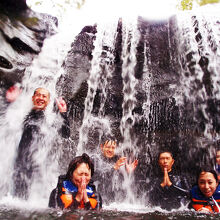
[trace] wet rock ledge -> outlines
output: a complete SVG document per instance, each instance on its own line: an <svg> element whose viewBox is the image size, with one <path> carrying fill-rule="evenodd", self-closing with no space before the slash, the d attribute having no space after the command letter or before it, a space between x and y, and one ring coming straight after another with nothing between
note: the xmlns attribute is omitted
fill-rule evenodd
<svg viewBox="0 0 220 220"><path fill-rule="evenodd" d="M55 33L55 29L58 24L57 18L53 17L49 15L35 12L28 7L25 0L0 0L0 40L1 44L0 57L0 87L7 88L17 82L20 82L24 74L25 69L30 66L34 57L40 52L43 45L44 40Z"/></svg>

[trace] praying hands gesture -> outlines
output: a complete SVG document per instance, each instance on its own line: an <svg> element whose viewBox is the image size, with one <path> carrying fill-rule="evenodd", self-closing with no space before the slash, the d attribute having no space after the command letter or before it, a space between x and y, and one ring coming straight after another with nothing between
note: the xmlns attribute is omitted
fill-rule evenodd
<svg viewBox="0 0 220 220"><path fill-rule="evenodd" d="M172 182L171 182L169 177L167 168L165 168L163 169L164 175L163 182L160 184L162 188L163 187L168 186L169 188L172 184Z"/></svg>
<svg viewBox="0 0 220 220"><path fill-rule="evenodd" d="M86 189L86 179L87 178L83 177L81 179L81 184L82 185L78 186L78 190L77 194L75 198L76 198L77 202L79 202L83 201L85 203L89 202L89 201Z"/></svg>

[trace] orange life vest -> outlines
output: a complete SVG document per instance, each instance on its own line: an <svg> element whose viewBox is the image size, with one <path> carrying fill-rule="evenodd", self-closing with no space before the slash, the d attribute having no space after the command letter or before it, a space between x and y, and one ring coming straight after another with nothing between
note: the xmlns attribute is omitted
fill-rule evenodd
<svg viewBox="0 0 220 220"><path fill-rule="evenodd" d="M215 203L216 202L218 205L219 207L220 205L220 187L218 186L215 192L212 197L214 198L211 198L206 198L200 191L198 186L194 186L191 191L191 203L193 208L197 211L204 207L205 208L207 208L211 213L216 212L220 212L219 208L217 207ZM215 201L215 202L212 200L214 199Z"/></svg>
<svg viewBox="0 0 220 220"><path fill-rule="evenodd" d="M69 208L74 201L73 194L74 192L75 194L78 190L77 187L72 184L72 186L69 180L68 183L69 184L64 184L64 186L62 188L62 193L60 197L61 200L64 205L64 208ZM95 196L94 192L93 192L91 187L87 187L87 193L91 207L94 209L96 208L98 202L97 201L95 198ZM81 201L79 206L77 207L83 210L85 206L83 201Z"/></svg>

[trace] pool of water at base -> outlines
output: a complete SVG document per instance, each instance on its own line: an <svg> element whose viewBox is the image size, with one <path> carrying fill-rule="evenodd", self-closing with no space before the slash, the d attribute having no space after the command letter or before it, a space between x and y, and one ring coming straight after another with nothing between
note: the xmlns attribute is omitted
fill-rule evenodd
<svg viewBox="0 0 220 220"><path fill-rule="evenodd" d="M9 220L67 220L108 220L137 220L144 219L163 220L176 219L180 220L193 219L220 219L220 214L211 214L197 213L193 211L188 211L166 212L161 212L157 211L145 213L139 213L131 211L132 212L128 211L108 210L103 209L100 211L61 211L49 209L39 210L24 210L12 208L1 206L0 209L0 219Z"/></svg>

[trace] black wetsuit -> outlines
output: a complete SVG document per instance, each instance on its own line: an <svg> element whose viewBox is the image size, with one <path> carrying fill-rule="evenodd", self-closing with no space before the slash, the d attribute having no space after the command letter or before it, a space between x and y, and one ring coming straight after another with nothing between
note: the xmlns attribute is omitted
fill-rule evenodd
<svg viewBox="0 0 220 220"><path fill-rule="evenodd" d="M41 133L40 129L45 119L44 110L32 110L27 116L24 121L23 133L18 147L18 151L14 166L15 171L13 176L14 184L14 192L17 197L23 198L27 198L29 181L31 180L33 173L36 167L33 162L33 154L37 149L38 146L43 144L42 139L44 135ZM61 115L64 121L62 127L60 131L62 137L67 138L70 136L70 132L69 123L67 119L66 113L62 113Z"/></svg>
<svg viewBox="0 0 220 220"><path fill-rule="evenodd" d="M172 181L172 185L169 187L170 186L161 187L161 185L160 185L163 181L164 175L161 171L158 176L153 178L152 179L149 186L153 188L152 189L149 194L149 200L152 206L159 206L163 209L170 210L179 208L181 205L181 203L186 204L189 199L189 185L186 179L175 174L173 170L168 173L171 183Z"/></svg>

